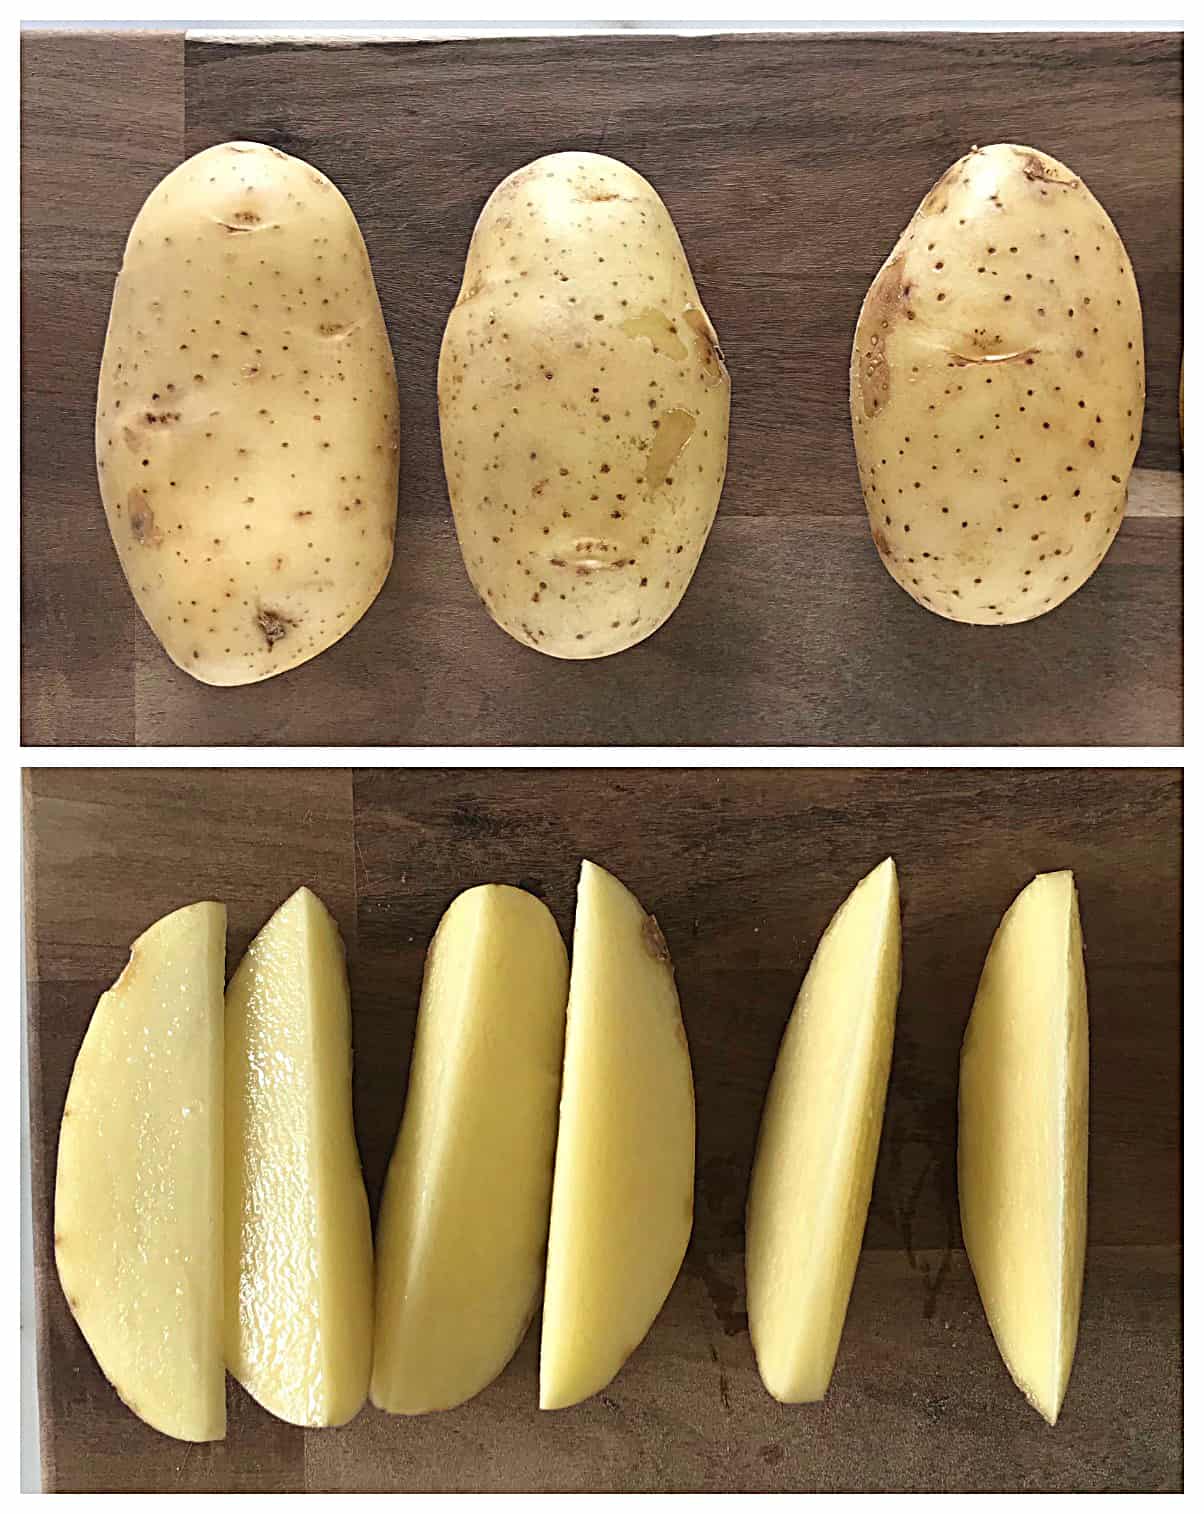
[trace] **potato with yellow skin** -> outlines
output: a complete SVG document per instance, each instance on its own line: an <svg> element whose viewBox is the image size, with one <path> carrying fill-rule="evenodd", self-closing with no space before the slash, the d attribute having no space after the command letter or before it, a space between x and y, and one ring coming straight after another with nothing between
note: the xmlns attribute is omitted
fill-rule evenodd
<svg viewBox="0 0 1204 1514"><path fill-rule="evenodd" d="M353 214L337 188L311 165L262 144L231 141L201 152L175 169L153 190L132 226L114 295L99 381L95 440L100 488L115 546L138 605L172 661L205 684L234 685L257 682L303 663L340 639L368 609L384 582L392 560L398 489L398 404L393 360L365 245Z"/></svg>
<svg viewBox="0 0 1204 1514"><path fill-rule="evenodd" d="M571 152L543 157L504 179L486 203L471 240L461 289L444 334L439 367L439 402L444 466L460 545L469 576L491 616L514 638L549 655L574 660L621 652L652 634L676 608L690 582L716 513L726 467L730 385L716 333L704 309L672 219L653 187L629 166L599 154Z"/></svg>
<svg viewBox="0 0 1204 1514"><path fill-rule="evenodd" d="M1015 623L1042 615L1082 586L1099 564L1119 529L1142 425L1145 392L1140 301L1128 256L1113 223L1082 181L1060 162L1030 147L998 144L973 150L950 168L926 196L866 296L854 336L850 399L858 465L875 543L890 574L918 602L948 619L981 624Z"/></svg>

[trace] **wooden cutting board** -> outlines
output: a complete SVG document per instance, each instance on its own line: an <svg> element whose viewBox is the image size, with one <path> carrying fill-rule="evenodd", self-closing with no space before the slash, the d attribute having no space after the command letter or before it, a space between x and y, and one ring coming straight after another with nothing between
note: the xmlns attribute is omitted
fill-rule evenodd
<svg viewBox="0 0 1204 1514"><path fill-rule="evenodd" d="M26 743L309 744L1177 744L1182 740L1182 481L1177 402L1182 320L1183 44L1181 34L922 34L560 37L324 45L246 40L26 36L23 49L23 735ZM180 157L232 136L262 139L313 161L345 190L368 241L397 361L403 410L401 502L395 568L375 605L352 635L309 665L252 689L210 690L172 667L134 609L108 536L94 480L93 393L112 284L128 227L143 197ZM672 620L643 646L597 663L560 663L517 645L490 622L469 586L455 541L440 461L435 394L436 355L476 215L497 181L533 156L566 148L607 150L647 173L671 209L734 375L730 468L717 523L693 584ZM864 292L925 191L973 142L1032 142L1074 166L1111 213L1132 256L1145 312L1149 401L1127 522L1101 569L1064 607L1023 627L956 626L920 609L884 573L866 527L846 410L851 333Z"/></svg>
<svg viewBox="0 0 1204 1514"><path fill-rule="evenodd" d="M1181 774L1178 770L330 771L33 771L26 776L30 1065L42 1449L45 1482L52 1490L661 1489L1169 1489L1182 1487ZM367 1408L347 1428L307 1433L276 1422L231 1381L227 1441L188 1449L143 1426L107 1387L63 1301L53 1263L52 1194L58 1126L72 1064L97 996L120 972L131 940L162 912L206 896L228 902L231 968L276 904L306 882L332 907L347 941L353 986L357 1134L374 1207L401 1112L425 948L442 912L459 889L489 879L521 884L545 897L569 940L576 869L583 854L615 871L658 916L673 954L697 1084L698 1154L694 1234L681 1275L651 1333L606 1392L569 1411L539 1413L536 1328L497 1383L459 1410L405 1421ZM1034 872L1064 867L1077 872L1087 944L1091 1024L1090 1246L1079 1352L1061 1422L1051 1431L1012 1386L994 1346L960 1247L954 1169L959 1044L985 952L1002 912ZM890 851L899 863L904 905L904 979L884 1133L865 1243L832 1387L823 1405L784 1408L759 1385L743 1310L743 1208L758 1122L780 1035L821 929L854 882Z"/></svg>

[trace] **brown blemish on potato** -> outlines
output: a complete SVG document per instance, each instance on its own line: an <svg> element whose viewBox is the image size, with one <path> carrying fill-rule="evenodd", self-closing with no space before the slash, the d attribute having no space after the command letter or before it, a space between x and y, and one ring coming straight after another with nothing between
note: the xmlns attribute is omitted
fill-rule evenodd
<svg viewBox="0 0 1204 1514"><path fill-rule="evenodd" d="M723 353L716 334L704 312L696 307L690 306L683 314L683 320L695 334L702 365L702 377L705 385L709 389L729 381Z"/></svg>
<svg viewBox="0 0 1204 1514"><path fill-rule="evenodd" d="M1056 185L1073 189L1078 187L1079 181L1075 177L1066 178L1060 177L1055 167L1047 164L1034 154L1022 152L1018 154L1022 159L1024 177L1030 181Z"/></svg>
<svg viewBox="0 0 1204 1514"><path fill-rule="evenodd" d="M643 921L642 936L644 947L655 960L668 964L671 960L667 944L655 916L648 914Z"/></svg>
<svg viewBox="0 0 1204 1514"><path fill-rule="evenodd" d="M694 416L684 409L675 409L665 413L660 419L645 462L644 477L649 493L655 493L666 482L674 465L693 436L697 424Z"/></svg>
<svg viewBox="0 0 1204 1514"><path fill-rule="evenodd" d="M137 491L131 491L127 503L129 524L132 537L140 545L152 547L160 546L163 541L162 531L156 526L154 513L146 499Z"/></svg>
<svg viewBox="0 0 1204 1514"><path fill-rule="evenodd" d="M318 325L318 335L328 340L343 340L350 336L362 325L362 321L358 320L353 322L324 321Z"/></svg>
<svg viewBox="0 0 1204 1514"><path fill-rule="evenodd" d="M281 612L261 606L255 617L256 623L267 641L269 648L279 641L285 638L295 622Z"/></svg>
<svg viewBox="0 0 1204 1514"><path fill-rule="evenodd" d="M862 310L861 322L864 332L858 357L859 383L863 412L867 418L878 415L889 401L891 384L889 363L886 353L886 339L907 307L911 287L906 277L904 259L896 256L882 269L871 287Z"/></svg>

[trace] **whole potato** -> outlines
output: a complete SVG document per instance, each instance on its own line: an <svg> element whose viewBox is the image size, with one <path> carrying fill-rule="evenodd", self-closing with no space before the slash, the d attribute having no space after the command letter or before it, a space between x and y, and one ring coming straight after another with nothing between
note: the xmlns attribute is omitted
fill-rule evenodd
<svg viewBox="0 0 1204 1514"><path fill-rule="evenodd" d="M367 610L386 579L392 557L398 490L398 417L396 376L368 256L354 216L336 186L307 163L259 143L230 142L203 151L176 168L151 193L132 227L117 280L100 373L96 426L97 464L104 507L122 566L141 611L174 663L207 684L232 685L259 681L309 660L343 636Z"/></svg>
<svg viewBox="0 0 1204 1514"><path fill-rule="evenodd" d="M1131 264L1115 227L1081 180L1062 164L1030 147L1001 144L972 150L944 174L924 199L865 297L853 341L851 407L858 467L876 545L889 572L918 602L953 620L991 625L1029 620L1056 606L1081 586L1098 566L1119 528L1144 414L1142 315Z"/></svg>
<svg viewBox="0 0 1204 1514"><path fill-rule="evenodd" d="M717 508L726 466L730 384L723 358L668 211L650 184L627 165L602 155L572 152L543 157L504 179L483 208L469 247L462 287L444 333L439 366L439 401L444 464L460 546L470 578L490 614L513 638L561 659L595 658L621 651L651 635L676 608L695 570Z"/></svg>

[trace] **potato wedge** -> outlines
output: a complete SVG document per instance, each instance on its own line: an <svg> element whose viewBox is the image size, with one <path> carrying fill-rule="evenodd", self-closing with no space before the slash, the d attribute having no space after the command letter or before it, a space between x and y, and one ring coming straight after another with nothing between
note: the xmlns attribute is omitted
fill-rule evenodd
<svg viewBox="0 0 1204 1514"><path fill-rule="evenodd" d="M219 1440L225 1435L225 1371L222 1346L222 1053L226 910L220 903L188 905L159 920L134 942L126 968L96 1006L72 1073L60 1129L55 1198L55 1257L66 1300L101 1369L130 1409L158 1431L188 1442Z"/></svg>
<svg viewBox="0 0 1204 1514"><path fill-rule="evenodd" d="M460 893L445 913L428 952L405 1111L387 1176L377 1234L377 1296L372 1401L394 1413L415 1414L453 1407L480 1392L502 1371L522 1340L538 1305L546 1256L568 989L567 955L552 913L536 897L517 888L489 884Z"/></svg>
<svg viewBox="0 0 1204 1514"><path fill-rule="evenodd" d="M617 879L588 861L582 863L574 932L559 1134L556 1153L540 1358L540 1406L545 1409L565 1408L605 1388L644 1338L668 1296L681 1265L692 1228L695 1127L692 1069L668 948L656 921Z"/></svg>
<svg viewBox="0 0 1204 1514"><path fill-rule="evenodd" d="M373 1266L371 1225L353 1124L350 1002L342 941L335 921L311 890L302 887L276 911L251 944L230 983L226 998L226 1222L225 1227L226 1355L231 1373L257 1401L282 1420L305 1426L340 1425L354 1416L366 1400L371 1363Z"/></svg>
<svg viewBox="0 0 1204 1514"><path fill-rule="evenodd" d="M1056 1423L1066 1391L1076 1348L1086 1252L1089 1051L1086 983L1081 926L1073 873L1065 871L1037 876L1018 896L1003 918L988 954L963 1042L959 1092L958 1187L965 1247L996 1343L1016 1384L1051 1426Z"/></svg>
<svg viewBox="0 0 1204 1514"><path fill-rule="evenodd" d="M888 858L858 884L831 920L816 950L781 1043L762 1118L747 1209L746 1276L750 1335L763 1381L770 1394L785 1403L814 1402L825 1396L836 1359L861 1247L877 1158L893 1044L896 1006L901 980L901 933L898 882L893 859Z"/></svg>

